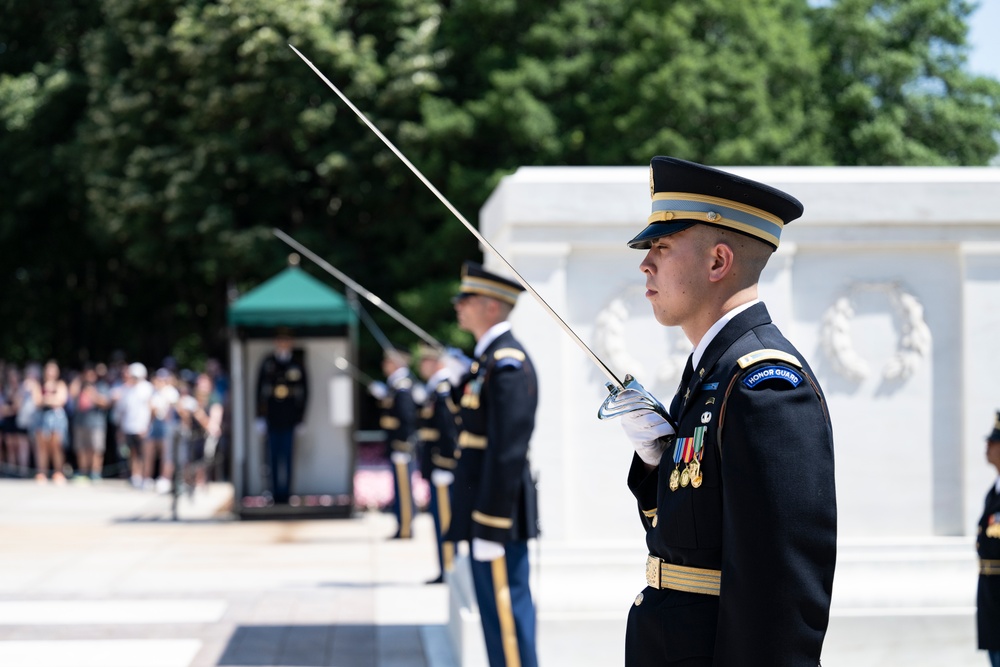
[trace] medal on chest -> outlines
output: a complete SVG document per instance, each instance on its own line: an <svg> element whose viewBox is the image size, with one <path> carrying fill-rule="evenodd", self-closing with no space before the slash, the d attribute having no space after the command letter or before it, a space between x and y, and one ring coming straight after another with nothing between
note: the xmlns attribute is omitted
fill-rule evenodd
<svg viewBox="0 0 1000 667"><path fill-rule="evenodd" d="M693 437L677 438L674 445L673 458L675 466L669 477L668 488L672 491L676 491L680 488L690 486L697 489L703 484L703 475L701 464L704 452L704 438L707 430L706 426L695 427ZM681 463L685 464L682 471Z"/></svg>
<svg viewBox="0 0 1000 667"><path fill-rule="evenodd" d="M472 379L466 383L461 402L461 406L473 410L477 410L480 406L480 394L483 382L482 379L477 377Z"/></svg>

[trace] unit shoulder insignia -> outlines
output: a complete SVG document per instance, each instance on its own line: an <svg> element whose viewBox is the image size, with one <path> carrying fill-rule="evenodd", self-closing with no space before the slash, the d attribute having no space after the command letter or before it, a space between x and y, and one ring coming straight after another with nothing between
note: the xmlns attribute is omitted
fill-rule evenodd
<svg viewBox="0 0 1000 667"><path fill-rule="evenodd" d="M526 359L524 352L515 348L500 348L493 354L494 360L501 360L507 358L512 358L518 361L522 362Z"/></svg>
<svg viewBox="0 0 1000 667"><path fill-rule="evenodd" d="M777 380L782 381L792 385L792 387L797 387L802 381L802 377L795 371L785 366L770 365L762 367L756 368L748 372L741 382L750 389L756 388L764 382Z"/></svg>
<svg viewBox="0 0 1000 667"><path fill-rule="evenodd" d="M399 389L410 389L413 385L412 379L405 377L394 383L394 388Z"/></svg>
<svg viewBox="0 0 1000 667"><path fill-rule="evenodd" d="M526 358L525 354L520 350L513 348L503 348L498 350L494 353L493 357L496 362L494 366L496 369L511 368L517 369L521 368Z"/></svg>
<svg viewBox="0 0 1000 667"><path fill-rule="evenodd" d="M787 363L798 368L802 368L802 364L795 356L781 350L773 349L762 349L743 356L736 361L741 369L745 369L757 363L764 361L779 361Z"/></svg>

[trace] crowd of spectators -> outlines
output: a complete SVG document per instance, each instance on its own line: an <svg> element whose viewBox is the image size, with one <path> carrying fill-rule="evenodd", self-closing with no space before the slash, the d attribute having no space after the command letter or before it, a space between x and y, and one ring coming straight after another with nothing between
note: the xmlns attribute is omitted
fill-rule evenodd
<svg viewBox="0 0 1000 667"><path fill-rule="evenodd" d="M66 484L69 478L86 484L108 478L126 478L133 487L168 494L179 480L195 488L212 477L221 478L228 431L227 420L228 379L218 361L210 358L201 372L178 368L170 357L150 376L146 365L117 358L110 363L86 364L80 371L61 369L56 360L19 366L0 360L0 477L34 478L39 484Z"/></svg>

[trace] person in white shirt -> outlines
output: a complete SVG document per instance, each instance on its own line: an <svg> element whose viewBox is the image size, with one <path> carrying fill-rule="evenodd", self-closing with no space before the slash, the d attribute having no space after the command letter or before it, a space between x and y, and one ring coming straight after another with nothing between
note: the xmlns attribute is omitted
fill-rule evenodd
<svg viewBox="0 0 1000 667"><path fill-rule="evenodd" d="M153 394L153 386L147 379L147 369L142 363L134 362L125 369L125 386L117 405L120 416L120 429L124 436L129 452L129 462L130 480L133 486L141 488L143 478L142 442L150 428L151 418L150 400Z"/></svg>

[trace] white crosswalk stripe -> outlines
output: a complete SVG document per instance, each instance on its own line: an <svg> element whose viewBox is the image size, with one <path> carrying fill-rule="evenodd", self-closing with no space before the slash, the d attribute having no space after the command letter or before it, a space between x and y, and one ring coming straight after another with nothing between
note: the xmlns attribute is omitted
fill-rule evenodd
<svg viewBox="0 0 1000 667"><path fill-rule="evenodd" d="M193 639L129 639L125 640L90 640L0 641L0 664L24 667L135 667L140 664L146 667L188 667L201 647L201 641Z"/></svg>

